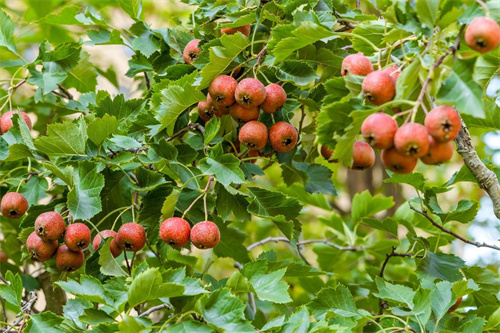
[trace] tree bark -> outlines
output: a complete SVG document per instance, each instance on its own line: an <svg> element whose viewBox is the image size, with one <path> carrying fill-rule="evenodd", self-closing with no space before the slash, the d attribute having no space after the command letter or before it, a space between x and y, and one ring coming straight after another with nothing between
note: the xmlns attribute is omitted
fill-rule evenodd
<svg viewBox="0 0 500 333"><path fill-rule="evenodd" d="M45 272L37 277L38 280L45 296L46 306L45 311L51 311L58 315L63 315L63 306L66 304L67 300L66 294L59 286L53 285L49 272Z"/></svg>

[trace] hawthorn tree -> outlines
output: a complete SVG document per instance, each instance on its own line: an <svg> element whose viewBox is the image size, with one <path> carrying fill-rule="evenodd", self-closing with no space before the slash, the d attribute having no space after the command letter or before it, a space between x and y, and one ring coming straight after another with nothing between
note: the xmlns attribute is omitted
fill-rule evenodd
<svg viewBox="0 0 500 333"><path fill-rule="evenodd" d="M469 226L494 235L500 216L499 170L482 138L500 129L498 91L500 1L379 0L247 1L190 0L185 3L95 0L87 1L0 1L0 106L0 196L2 200L0 270L2 332L159 332L381 332L494 332L500 330L499 243L476 240ZM118 62L110 50L128 53L128 64ZM488 230L476 213L480 210L492 221ZM465 253L475 253L482 259L465 263ZM103 54L114 65L102 66Z"/></svg>

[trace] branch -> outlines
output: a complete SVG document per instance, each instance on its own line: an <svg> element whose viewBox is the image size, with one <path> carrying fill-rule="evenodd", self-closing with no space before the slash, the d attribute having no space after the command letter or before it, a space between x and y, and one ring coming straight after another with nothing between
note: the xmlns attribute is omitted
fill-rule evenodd
<svg viewBox="0 0 500 333"><path fill-rule="evenodd" d="M150 80L148 76L147 72L144 72L145 81L147 89L149 90L151 89Z"/></svg>
<svg viewBox="0 0 500 333"><path fill-rule="evenodd" d="M335 248L342 251L359 251L365 248L355 246L345 247L338 245L329 241L329 239L311 239L297 242L297 246L299 246L314 243L322 243ZM250 251L255 248L263 245L270 242L285 242L290 244L290 240L285 237L269 237L262 240L252 244L247 247L247 251Z"/></svg>
<svg viewBox="0 0 500 333"><path fill-rule="evenodd" d="M74 99L72 94L66 89L62 86L63 85L58 84L59 89L63 92L67 99L72 100Z"/></svg>
<svg viewBox="0 0 500 333"><path fill-rule="evenodd" d="M25 320L25 315L29 315L31 313L33 305L37 301L38 297L36 293L32 291L29 294L30 299L26 302L22 304L21 311L16 317L20 317L10 326L13 327L20 325L22 321L23 323L20 327L19 332L23 330L26 321ZM10 328L7 328L3 330L4 333L8 332L12 332Z"/></svg>
<svg viewBox="0 0 500 333"><path fill-rule="evenodd" d="M494 215L498 218L500 218L500 185L497 177L495 173L486 167L479 157L471 141L471 138L468 130L464 122L462 120L462 126L457 136L454 140L457 148L457 152L461 155L466 165L478 182L481 188L483 188L488 194L493 202Z"/></svg>
<svg viewBox="0 0 500 333"><path fill-rule="evenodd" d="M147 316L152 313L156 311L157 311L167 308L165 309L171 310L172 308L169 304L165 303L164 304L160 304L162 305L155 306L144 312L139 315L138 317L143 317Z"/></svg>
<svg viewBox="0 0 500 333"><path fill-rule="evenodd" d="M201 125L197 123L189 123L188 125L172 135L172 136L166 139L167 142L169 142L180 136L184 134L190 130L196 130L203 134L204 136L205 131L204 127Z"/></svg>
<svg viewBox="0 0 500 333"><path fill-rule="evenodd" d="M410 209L420 214L426 218L436 227L442 231L449 234L465 243L478 247L485 247L500 251L500 247L497 246L479 242L474 242L467 239L457 234L452 231L445 228L436 222L425 210L421 211L412 206L410 202L409 203ZM497 185L498 187L498 182Z"/></svg>

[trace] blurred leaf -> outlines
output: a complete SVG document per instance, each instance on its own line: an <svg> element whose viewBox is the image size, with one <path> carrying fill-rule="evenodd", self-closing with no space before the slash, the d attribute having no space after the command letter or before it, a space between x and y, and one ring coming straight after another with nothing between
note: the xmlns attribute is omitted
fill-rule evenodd
<svg viewBox="0 0 500 333"><path fill-rule="evenodd" d="M27 323L26 332L31 333L57 333L61 332L60 328L60 324L63 322L63 318L49 311L44 312L33 315L30 315L29 319Z"/></svg>
<svg viewBox="0 0 500 333"><path fill-rule="evenodd" d="M464 261L460 258L450 254L427 252L426 256L421 260L418 268L428 274L434 277L452 282L461 280L463 276L460 270L465 267Z"/></svg>
<svg viewBox="0 0 500 333"><path fill-rule="evenodd" d="M324 319L327 312L331 311L342 317L349 317L360 318L354 299L348 288L342 285L338 285L335 289L330 287L325 288L320 291L311 302L307 303L307 308L310 309L315 318L318 320Z"/></svg>
<svg viewBox="0 0 500 333"><path fill-rule="evenodd" d="M19 55L16 46L14 39L14 34L15 26L10 17L3 9L0 9L0 46L3 46L10 50L13 54Z"/></svg>
<svg viewBox="0 0 500 333"><path fill-rule="evenodd" d="M258 298L261 300L269 301L275 303L287 303L292 301L287 291L289 287L284 281L280 281L283 277L287 269L281 269L276 271L270 272L267 271L267 261L258 261L245 264L241 272L249 281L256 293Z"/></svg>
<svg viewBox="0 0 500 333"><path fill-rule="evenodd" d="M97 85L97 78L98 74L90 60L90 55L86 52L82 50L79 64L69 71L67 77L62 84L66 89L70 88L74 88L82 93L90 92L94 92Z"/></svg>
<svg viewBox="0 0 500 333"><path fill-rule="evenodd" d="M361 193L355 194L353 199L351 211L352 211L352 218L353 222L358 223L363 217L369 217L381 211L391 208L394 204L392 197L372 196L368 190L366 190Z"/></svg>
<svg viewBox="0 0 500 333"><path fill-rule="evenodd" d="M68 194L68 208L74 220L85 220L91 218L100 212L102 208L100 194L104 186L104 176L97 171L98 165L94 163L86 161L83 161L78 164L78 170L75 170L75 186Z"/></svg>
<svg viewBox="0 0 500 333"><path fill-rule="evenodd" d="M439 0L417 0L416 5L416 12L419 19L421 23L425 24L429 29L433 29L437 14L438 14Z"/></svg>

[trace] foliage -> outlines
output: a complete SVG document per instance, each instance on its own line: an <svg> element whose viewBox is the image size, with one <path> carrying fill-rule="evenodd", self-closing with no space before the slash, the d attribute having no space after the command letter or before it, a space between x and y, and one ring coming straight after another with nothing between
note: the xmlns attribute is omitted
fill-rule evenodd
<svg viewBox="0 0 500 333"><path fill-rule="evenodd" d="M436 69L433 64L464 36L461 27L485 11L474 1L362 1L362 10L356 8L355 1L232 1L190 0L157 14L155 4L139 1L30 1L3 1L0 13L0 69L3 78L0 93L2 109L22 110L37 117L32 133L18 114L14 116L12 130L0 137L0 192L17 191L26 195L30 205L28 214L18 221L1 216L1 247L11 260L2 262L0 292L9 315L21 313L25 332L116 332L162 331L177 332L364 332L410 330L414 332L461 332L498 331L500 327L498 261L487 267L467 264L454 252L456 237L440 229L417 210L425 211L434 223L463 236L478 213L481 194L472 173L455 157L451 168L422 166L409 175L388 174L372 173L379 185L362 182L364 171L349 171L318 156L319 143L335 149L334 157L347 166L352 165L352 148L364 119L375 111L413 108L430 70L432 77L422 105L430 110L434 103L455 105L476 139L491 130L500 130L500 109L486 89L498 77L499 49L481 56L463 44ZM241 65L240 77L254 77L267 84L281 81L289 99L280 112L260 116L266 125L283 120L292 122L299 131L299 144L291 152L274 154L269 143L254 164L244 151L235 151L238 126L228 115L203 123L195 109L198 102L206 99L208 85L216 75L233 73ZM24 245L39 213L53 210L65 214L67 221L81 221L90 227L93 235L134 220L146 228L148 247L132 257L112 257L109 239L96 251L88 247L85 266L70 274L57 272L54 258L44 264L31 262ZM394 100L376 108L363 100L360 77L339 75L343 57L361 51L380 69L396 63L403 68ZM212 250L175 249L158 239L159 224L168 217L183 216L192 224L209 219L219 226L222 242ZM31 315L22 307L31 290L40 291L39 271L49 271L53 285L71 295L60 314L46 311ZM102 66L93 53L118 47L129 53L128 68ZM193 66L185 65L182 55L185 45L194 38L201 39L199 55ZM247 25L253 26L251 35L221 35L220 28ZM494 19L499 20L497 1L486 1ZM456 300L467 295L459 311L447 313ZM134 83L133 92L123 88L124 79ZM488 167L500 176L499 168L486 159ZM416 120L422 122L423 113L417 113ZM117 13L127 19L117 21Z"/></svg>

